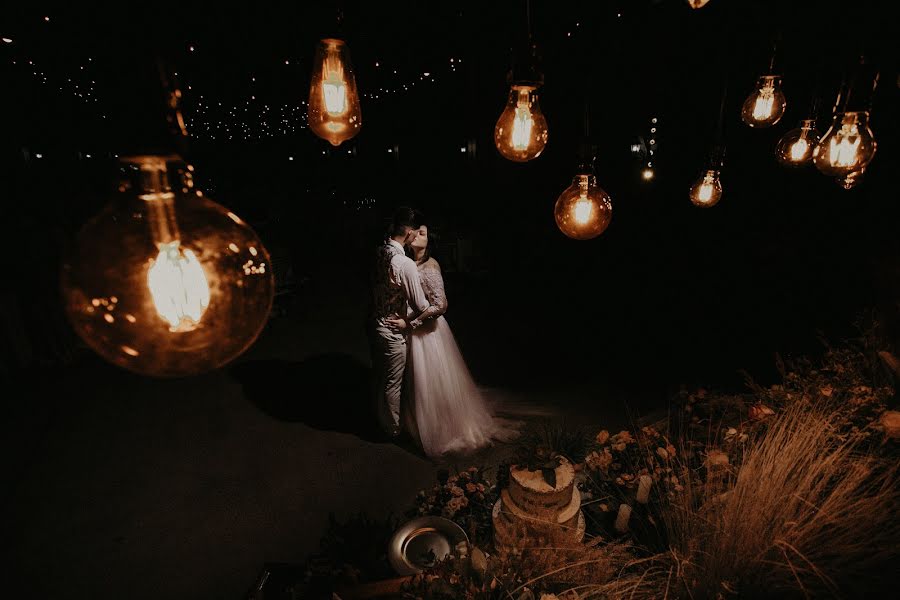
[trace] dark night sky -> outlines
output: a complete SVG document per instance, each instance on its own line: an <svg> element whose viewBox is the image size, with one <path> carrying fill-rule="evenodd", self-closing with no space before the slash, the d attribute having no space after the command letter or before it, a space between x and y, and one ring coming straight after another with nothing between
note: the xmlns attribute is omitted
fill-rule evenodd
<svg viewBox="0 0 900 600"><path fill-rule="evenodd" d="M771 369L773 352L815 352L817 329L840 338L863 308L875 307L896 317L899 281L898 196L892 178L897 162L898 102L896 43L882 2L845 3L717 0L694 12L681 0L625 2L532 2L532 20L547 80L540 100L551 130L546 154L526 166L505 162L493 148L492 131L505 99L510 45L525 31L524 2L345 3L345 30L362 92L406 82L424 71L436 73L436 82L387 99L363 101L364 129L336 153L306 130L252 141L193 140L188 152L209 195L255 224L270 250L286 252L310 276L339 267L357 277L384 213L400 202L421 207L447 239L471 238L483 272L447 276L459 328L487 347L472 355L512 357L496 377L502 378L523 365L551 374L573 366L634 375L650 369L668 381L731 380L738 368ZM57 246L102 205L113 182L112 154L125 154L150 142L160 129L160 90L152 59L161 55L180 76L189 118L201 95L231 106L257 96L247 112L258 115L263 105L295 105L306 98L314 41L330 31L333 3L295 3L286 8L154 9L119 5L115 10L91 12L74 5L45 22L39 9L13 14L0 25L0 34L15 41L0 48L6 107L2 151L12 184L4 186L5 209L41 267L17 274L52 297ZM807 116L814 92L819 93L819 129L824 132L837 90L844 78L855 81L851 103L870 104L879 150L862 184L848 192L813 169L789 173L775 163L773 150L778 138ZM586 96L589 100L598 181L614 198L611 227L597 240L577 242L564 238L553 224L552 204L574 174ZM766 69L774 39L779 38L776 70L784 76L788 107L784 119L770 130L750 130L739 121L740 104ZM706 211L691 206L686 192L706 162L726 79L724 197L719 205ZM627 149L659 117L657 179L646 185ZM39 81L22 60L38 62L51 80L87 80L79 67L86 64L99 101L90 105ZM881 78L874 98L868 93L876 70ZM464 61L455 73L447 68L451 56ZM474 142L475 156L459 150ZM24 152L45 157L26 161ZM862 52L868 65L856 67Z"/></svg>

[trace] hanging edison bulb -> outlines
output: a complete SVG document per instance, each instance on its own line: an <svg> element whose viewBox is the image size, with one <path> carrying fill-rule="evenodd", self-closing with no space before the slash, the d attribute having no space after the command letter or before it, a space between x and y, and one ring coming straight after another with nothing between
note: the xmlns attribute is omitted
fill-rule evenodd
<svg viewBox="0 0 900 600"><path fill-rule="evenodd" d="M122 159L122 179L117 197L82 229L64 260L61 277L65 311L77 334L96 352L114 364L147 376L181 376L212 370L237 357L257 338L268 317L274 295L274 280L268 253L253 230L237 216L193 189L192 168L175 156L140 156Z"/></svg>
<svg viewBox="0 0 900 600"><path fill-rule="evenodd" d="M742 119L748 126L756 128L765 128L776 124L784 114L786 106L786 100L781 88L781 77L776 75L767 75L759 77L756 88L748 97L743 104L741 113Z"/></svg>
<svg viewBox="0 0 900 600"><path fill-rule="evenodd" d="M776 151L776 157L780 164L787 166L803 166L811 163L814 149L819 140L819 134L815 128L815 119L803 119L799 128L788 131L777 144Z"/></svg>
<svg viewBox="0 0 900 600"><path fill-rule="evenodd" d="M877 149L877 144L868 123L868 112L862 111L836 113L831 126L813 150L813 159L817 168L824 174L841 178L855 172L859 172L871 162Z"/></svg>
<svg viewBox="0 0 900 600"><path fill-rule="evenodd" d="M359 97L349 53L346 43L341 39L327 38L318 43L314 59L308 106L308 122L311 130L318 136L336 146L358 134L362 124Z"/></svg>
<svg viewBox="0 0 900 600"><path fill-rule="evenodd" d="M612 213L611 197L597 185L596 177L590 173L582 172L575 176L571 185L562 192L555 204L554 213L557 225L562 232L570 238L578 240L585 240L594 238L603 233L610 224Z"/></svg>
<svg viewBox="0 0 900 600"><path fill-rule="evenodd" d="M687 0L688 5L693 9L699 9L705 6L711 0Z"/></svg>
<svg viewBox="0 0 900 600"><path fill-rule="evenodd" d="M843 188L848 190L854 188L861 180L867 168L863 167L860 170L849 173L842 177L835 178L837 183Z"/></svg>
<svg viewBox="0 0 900 600"><path fill-rule="evenodd" d="M696 181L690 190L690 198L693 204L700 207L711 207L718 203L722 195L722 188L719 171L715 169L708 169L701 178Z"/></svg>
<svg viewBox="0 0 900 600"><path fill-rule="evenodd" d="M494 133L495 145L504 158L517 162L526 162L538 157L546 146L549 134L546 119L541 110L536 86L512 84L507 103L496 124Z"/></svg>

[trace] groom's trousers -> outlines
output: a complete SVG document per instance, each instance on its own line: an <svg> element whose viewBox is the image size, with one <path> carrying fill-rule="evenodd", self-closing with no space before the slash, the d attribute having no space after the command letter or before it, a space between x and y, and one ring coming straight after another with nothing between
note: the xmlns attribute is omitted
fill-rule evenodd
<svg viewBox="0 0 900 600"><path fill-rule="evenodd" d="M407 342L405 336L384 326L376 324L370 333L370 341L372 345L373 370L375 390L376 412L380 426L390 434L396 433L400 426L400 412L401 396L407 356Z"/></svg>

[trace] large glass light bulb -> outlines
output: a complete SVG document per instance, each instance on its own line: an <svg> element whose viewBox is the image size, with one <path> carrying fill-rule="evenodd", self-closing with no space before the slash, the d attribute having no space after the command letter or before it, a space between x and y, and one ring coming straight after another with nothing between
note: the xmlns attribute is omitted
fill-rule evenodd
<svg viewBox="0 0 900 600"><path fill-rule="evenodd" d="M144 156L122 159L123 179L116 198L83 228L64 258L61 279L65 310L77 334L102 357L119 366L149 376L182 376L214 369L237 357L255 340L265 324L274 296L274 280L268 253L254 232L238 216L194 191L190 168L176 157Z"/></svg>
<svg viewBox="0 0 900 600"><path fill-rule="evenodd" d="M694 183L690 190L690 199L694 205L702 207L710 207L718 203L722 195L722 188L719 171L714 169L710 169L705 172L703 176Z"/></svg>
<svg viewBox="0 0 900 600"><path fill-rule="evenodd" d="M870 163L877 149L877 144L868 123L868 111L836 113L833 122L813 151L813 159L817 168L824 174L842 178L851 173L860 171Z"/></svg>
<svg viewBox="0 0 900 600"><path fill-rule="evenodd" d="M610 225L612 209L610 196L598 186L594 175L583 173L575 176L571 185L563 191L556 202L554 212L556 222L558 227L566 236L578 240L590 239L598 236Z"/></svg>
<svg viewBox="0 0 900 600"><path fill-rule="evenodd" d="M803 166L811 163L814 149L819 140L819 134L815 128L815 119L803 119L799 127L789 131L781 138L776 147L776 159L784 166Z"/></svg>
<svg viewBox="0 0 900 600"><path fill-rule="evenodd" d="M764 128L776 124L784 114L786 106L786 100L781 88L781 77L776 75L766 75L759 77L756 88L743 103L741 116L744 122L751 127L758 128Z"/></svg>
<svg viewBox="0 0 900 600"><path fill-rule="evenodd" d="M348 48L343 40L329 38L322 40L318 43L314 59L308 106L308 120L311 130L318 136L337 146L343 142L354 137L362 126L360 103Z"/></svg>
<svg viewBox="0 0 900 600"><path fill-rule="evenodd" d="M525 162L538 157L545 147L548 139L548 129L546 120L541 110L536 87L528 85L512 85L507 103L495 126L495 144L498 150L505 158L517 162Z"/></svg>

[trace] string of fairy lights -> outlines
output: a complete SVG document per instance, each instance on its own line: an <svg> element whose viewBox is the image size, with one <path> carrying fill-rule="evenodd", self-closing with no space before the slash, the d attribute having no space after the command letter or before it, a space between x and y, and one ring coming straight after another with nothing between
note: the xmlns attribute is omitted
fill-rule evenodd
<svg viewBox="0 0 900 600"><path fill-rule="evenodd" d="M307 101L303 100L294 104L283 103L277 104L262 101L253 89L257 77L249 76L250 96L237 104L229 104L209 99L208 95L196 92L193 84L187 84L184 98L188 131L193 139L204 140L255 141L293 135L308 128ZM458 72L463 60L451 56L438 72L429 70L390 86L382 85L371 92L360 94L363 99L374 102L396 98L424 87L437 85L444 77ZM374 61L375 69L383 67L382 61ZM398 74L398 69L391 69L394 75ZM293 61L285 60L285 64L290 65Z"/></svg>
<svg viewBox="0 0 900 600"><path fill-rule="evenodd" d="M19 58L14 57L9 60L11 65L31 75L37 82L46 87L54 93L58 92L66 96L76 98L79 104L99 109L97 105L100 101L96 88L97 84L92 73L93 57L87 57L75 73L64 75L54 74L45 69L36 59L27 57ZM3 45L8 47L14 45L14 39L7 37L2 37ZM103 119L107 118L106 113L100 112L98 116Z"/></svg>
<svg viewBox="0 0 900 600"><path fill-rule="evenodd" d="M251 75L247 77L250 90L245 99L235 102L217 100L212 92L201 92L185 73L174 72L175 77L183 76L183 104L187 128L190 136L198 140L221 141L256 141L294 135L308 128L307 101L302 99L296 103L265 101L253 89L258 77ZM26 51L21 39L3 36L0 40L3 46L13 50L9 63L53 93L59 92L93 111L98 119L107 119L101 100L94 70L93 57L86 57L74 72L52 72L52 68L40 66L38 61ZM373 64L375 72L394 76L397 81L382 85L360 96L368 101L375 102L400 98L426 86L436 86L447 76L457 73L463 64L463 58L450 57L438 67L400 78L401 68L376 59ZM198 44L192 43L186 46L188 54L198 53L201 49ZM298 65L302 60L287 58L281 61L284 66ZM42 20L50 24L50 16L45 16Z"/></svg>

